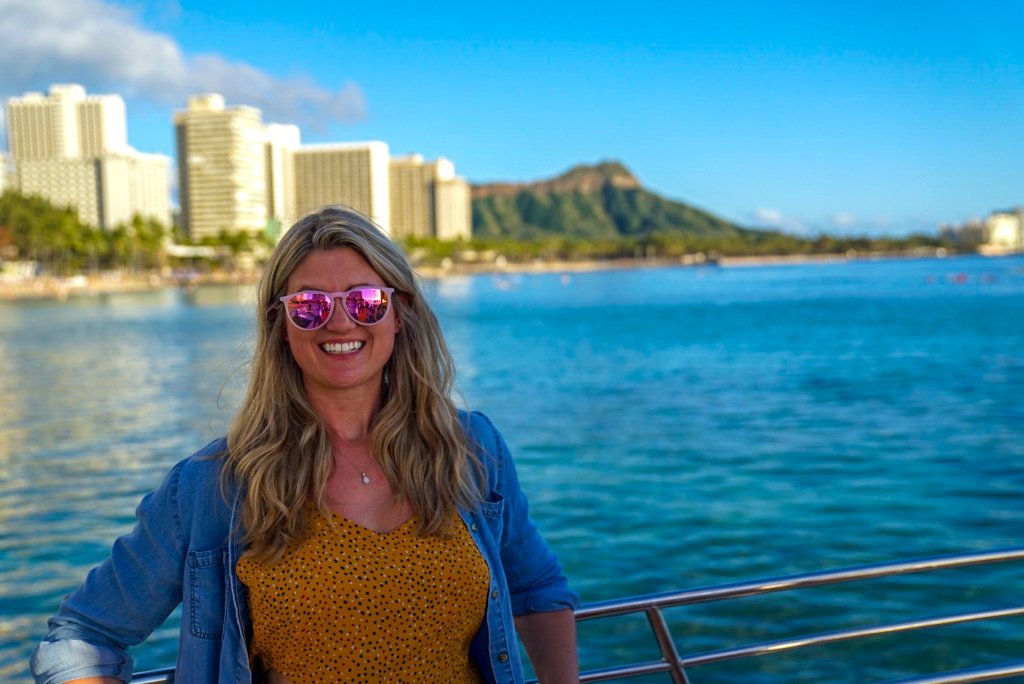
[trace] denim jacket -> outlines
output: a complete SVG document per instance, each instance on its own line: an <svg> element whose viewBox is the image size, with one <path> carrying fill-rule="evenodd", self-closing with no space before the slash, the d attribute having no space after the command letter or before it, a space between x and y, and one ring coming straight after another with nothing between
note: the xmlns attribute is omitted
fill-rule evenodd
<svg viewBox="0 0 1024 684"><path fill-rule="evenodd" d="M115 542L110 557L90 572L82 586L63 600L58 613L49 620L49 632L33 653L31 664L36 683L52 684L86 676L110 676L129 681L134 664L125 649L144 640L179 604L183 606L175 680L188 683L220 682L246 684L253 682L245 636L251 632L245 588L233 570L243 548L238 523L238 490L228 502L220 492L219 479L226 442L222 437L175 466L157 489L144 497L138 507L136 528ZM503 684L524 681L512 616L577 607L578 597L570 589L559 564L530 520L526 501L504 440L484 414L460 412L460 417L487 471L488 495L477 510L459 511L491 572L485 618L470 650L486 681Z"/></svg>

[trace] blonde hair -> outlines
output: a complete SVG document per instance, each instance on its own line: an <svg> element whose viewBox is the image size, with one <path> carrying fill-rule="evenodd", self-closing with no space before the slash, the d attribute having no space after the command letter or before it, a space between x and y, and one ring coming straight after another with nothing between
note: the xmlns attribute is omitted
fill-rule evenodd
<svg viewBox="0 0 1024 684"><path fill-rule="evenodd" d="M325 426L306 397L301 372L291 355L285 336L286 321L279 298L285 294L291 272L313 251L349 247L361 254L388 286L397 289L391 303L402 325L387 367L381 408L371 424L370 450L398 495L408 498L418 517L420 535L444 536L455 509L472 507L481 499L482 465L470 449L451 396L455 369L436 318L426 303L413 270L399 248L366 217L348 208L327 207L302 219L284 234L268 261L258 287L257 333L248 392L230 427L222 482L225 487L241 486L243 499L241 517L250 556L270 563L280 558L289 543L301 539L305 523L305 503L312 500L325 509L326 484L335 464Z"/></svg>

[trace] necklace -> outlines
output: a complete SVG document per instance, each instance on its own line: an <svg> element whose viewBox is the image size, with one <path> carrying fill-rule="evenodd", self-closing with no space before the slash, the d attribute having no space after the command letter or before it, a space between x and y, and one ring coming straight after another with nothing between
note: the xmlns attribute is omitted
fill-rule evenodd
<svg viewBox="0 0 1024 684"><path fill-rule="evenodd" d="M360 476L360 480L363 485L368 485L371 483L371 479L367 472L358 470L350 460L349 458L339 451L334 452L340 457L353 472L357 472Z"/></svg>

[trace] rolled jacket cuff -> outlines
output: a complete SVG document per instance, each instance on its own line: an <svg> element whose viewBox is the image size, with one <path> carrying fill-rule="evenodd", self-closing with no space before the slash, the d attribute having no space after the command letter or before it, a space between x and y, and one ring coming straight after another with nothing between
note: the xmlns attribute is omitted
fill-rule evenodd
<svg viewBox="0 0 1024 684"><path fill-rule="evenodd" d="M575 610L579 604L579 595L569 588L567 581L563 580L560 582L524 592L514 593L509 596L513 615L517 616L537 612L552 612L566 609Z"/></svg>
<svg viewBox="0 0 1024 684"><path fill-rule="evenodd" d="M57 684L75 679L90 677L113 677L127 683L132 679L133 669L133 659L124 652L113 649L108 645L102 645L79 639L64 639L57 641L44 641L37 646L31 657L31 667L36 684Z"/></svg>

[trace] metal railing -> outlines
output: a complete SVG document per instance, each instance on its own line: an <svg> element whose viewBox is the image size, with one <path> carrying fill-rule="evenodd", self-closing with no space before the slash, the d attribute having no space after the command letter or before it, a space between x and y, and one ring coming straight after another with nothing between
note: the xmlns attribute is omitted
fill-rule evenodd
<svg viewBox="0 0 1024 684"><path fill-rule="evenodd" d="M918 560L876 564L822 572L791 575L763 580L727 584L693 590L592 603L580 607L575 615L578 621L641 613L645 615L661 654L661 660L635 663L581 673L581 682L595 682L629 678L666 672L675 684L689 684L686 670L702 665L737 659L778 653L806 647L947 625L1024 615L1024 606L962 613L883 625L827 632L753 644L728 649L682 656L678 652L663 611L675 607L761 595L770 593L939 570L1024 560L1024 548L936 557ZM886 684L948 684L987 681L1024 674L1024 660L993 666L894 681Z"/></svg>
<svg viewBox="0 0 1024 684"><path fill-rule="evenodd" d="M635 614L644 614L661 655L659 660L639 662L581 672L580 682L620 680L656 674L667 674L675 684L690 684L687 669L718 662L779 653L807 647L942 626L1020 616L1024 616L1024 605L960 613L881 625L825 632L707 652L684 655L679 653L664 614L666 609L684 606L850 582L1024 560L1024 547L978 553L950 555L907 561L875 564L828 571L790 575L762 580L726 584L685 591L665 593L584 604L576 612L577 622ZM878 684L963 684L1003 679L1024 674L1024 660L889 681ZM172 684L174 669L162 669L137 674L132 684Z"/></svg>
<svg viewBox="0 0 1024 684"><path fill-rule="evenodd" d="M135 675L131 684L172 684L174 680L174 668L163 668L165 669L154 670L143 672Z"/></svg>

